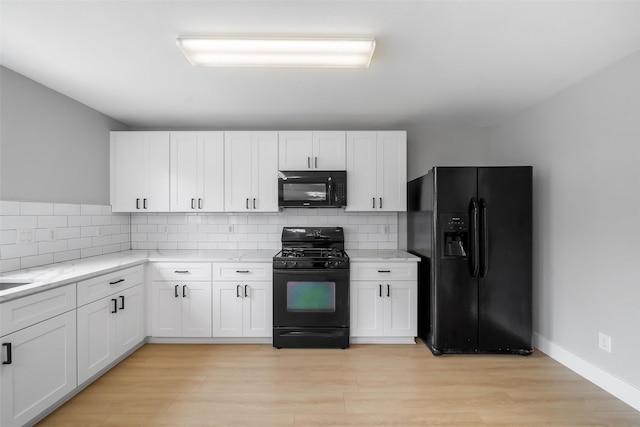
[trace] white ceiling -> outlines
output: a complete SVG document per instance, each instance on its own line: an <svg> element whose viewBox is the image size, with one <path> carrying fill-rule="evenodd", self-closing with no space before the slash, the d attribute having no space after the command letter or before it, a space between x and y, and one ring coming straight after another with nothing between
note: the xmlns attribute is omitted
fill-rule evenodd
<svg viewBox="0 0 640 427"><path fill-rule="evenodd" d="M112 0L56 1L2 0L0 4L1 45L0 64L136 128L181 127L214 129L249 128L316 128L399 127L418 122L481 126L492 125L635 52L640 49L640 1L364 1L352 0L242 1L134 1ZM375 36L377 49L369 69L193 68L175 45L176 36L190 34L250 34Z"/></svg>

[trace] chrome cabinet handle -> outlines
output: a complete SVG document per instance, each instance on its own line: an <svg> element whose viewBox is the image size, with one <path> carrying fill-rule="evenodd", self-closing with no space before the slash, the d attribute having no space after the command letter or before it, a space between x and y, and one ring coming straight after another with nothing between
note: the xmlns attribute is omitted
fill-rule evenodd
<svg viewBox="0 0 640 427"><path fill-rule="evenodd" d="M195 200L193 197L191 200L191 209L195 209Z"/></svg>
<svg viewBox="0 0 640 427"><path fill-rule="evenodd" d="M145 198L143 198L143 209L147 209L148 208L147 205L147 199Z"/></svg>
<svg viewBox="0 0 640 427"><path fill-rule="evenodd" d="M125 279L121 279L111 282L109 282L110 285L114 285L125 281Z"/></svg>
<svg viewBox="0 0 640 427"><path fill-rule="evenodd" d="M140 198L137 198L136 201L136 209L140 209Z"/></svg>
<svg viewBox="0 0 640 427"><path fill-rule="evenodd" d="M309 170L311 168L311 164L310 161L311 163L310 157L307 158L308 162L308 166Z"/></svg>
<svg viewBox="0 0 640 427"><path fill-rule="evenodd" d="M390 286L391 285L387 284L387 297L390 297Z"/></svg>
<svg viewBox="0 0 640 427"><path fill-rule="evenodd" d="M376 209L375 208L375 198L376 197L372 198L372 208Z"/></svg>
<svg viewBox="0 0 640 427"><path fill-rule="evenodd" d="M382 297L382 286L383 285L379 284L379 297Z"/></svg>
<svg viewBox="0 0 640 427"><path fill-rule="evenodd" d="M182 290L182 297L185 298L187 297L186 292L186 290L187 286L185 285L183 285Z"/></svg>
<svg viewBox="0 0 640 427"><path fill-rule="evenodd" d="M315 168L318 168L318 159L319 158L315 157Z"/></svg>
<svg viewBox="0 0 640 427"><path fill-rule="evenodd" d="M198 209L202 209L202 199L200 198L198 198Z"/></svg>
<svg viewBox="0 0 640 427"><path fill-rule="evenodd" d="M125 296L121 296L123 295L119 296L119 297L121 301L121 306L119 308L120 310L124 310L125 308Z"/></svg>
<svg viewBox="0 0 640 427"><path fill-rule="evenodd" d="M256 209L256 200L257 199L253 198L253 209Z"/></svg>
<svg viewBox="0 0 640 427"><path fill-rule="evenodd" d="M240 284L238 284L236 288L236 297L239 298L241 297L240 292Z"/></svg>
<svg viewBox="0 0 640 427"><path fill-rule="evenodd" d="M382 202L382 199L380 196L379 201L379 207L381 210L383 206Z"/></svg>
<svg viewBox="0 0 640 427"><path fill-rule="evenodd" d="M244 297L248 297L248 285L245 284L244 287Z"/></svg>
<svg viewBox="0 0 640 427"><path fill-rule="evenodd" d="M178 293L178 289L179 285L176 284L174 287L174 297L177 298L179 297Z"/></svg>
<svg viewBox="0 0 640 427"><path fill-rule="evenodd" d="M246 209L249 209L249 198L246 198Z"/></svg>
<svg viewBox="0 0 640 427"><path fill-rule="evenodd" d="M114 298L110 300L114 303L113 308L113 310L111 312L112 314L117 313L118 308L117 305L117 299Z"/></svg>

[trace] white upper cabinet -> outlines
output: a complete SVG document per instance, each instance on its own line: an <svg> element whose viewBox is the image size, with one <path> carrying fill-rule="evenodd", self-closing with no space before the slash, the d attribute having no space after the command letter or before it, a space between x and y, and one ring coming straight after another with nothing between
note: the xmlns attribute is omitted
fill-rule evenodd
<svg viewBox="0 0 640 427"><path fill-rule="evenodd" d="M224 132L171 132L171 170L170 177L171 211L180 212L220 212L224 210Z"/></svg>
<svg viewBox="0 0 640 427"><path fill-rule="evenodd" d="M110 198L113 212L169 212L170 166L170 132L122 132L111 132L110 139Z"/></svg>
<svg viewBox="0 0 640 427"><path fill-rule="evenodd" d="M344 131L284 131L279 133L279 159L278 168L283 171L300 170L346 170L346 135Z"/></svg>
<svg viewBox="0 0 640 427"><path fill-rule="evenodd" d="M225 160L225 177L224 181L225 189L225 211L234 212L278 212L278 193L277 182L278 160L278 132L224 132Z"/></svg>
<svg viewBox="0 0 640 427"><path fill-rule="evenodd" d="M357 132L347 132L347 192L348 198L347 211L406 211L406 187L407 183L406 152L406 131L359 131Z"/></svg>

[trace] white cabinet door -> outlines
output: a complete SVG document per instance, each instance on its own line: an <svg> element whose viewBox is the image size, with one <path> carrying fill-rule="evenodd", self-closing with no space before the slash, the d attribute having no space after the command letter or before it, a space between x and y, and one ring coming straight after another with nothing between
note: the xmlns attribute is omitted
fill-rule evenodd
<svg viewBox="0 0 640 427"><path fill-rule="evenodd" d="M171 201L171 211L182 212L193 211L197 209L196 203L198 198L197 187L198 189L198 171L199 167L197 132L171 132L171 168L170 177L171 187L170 191Z"/></svg>
<svg viewBox="0 0 640 427"><path fill-rule="evenodd" d="M113 212L169 212L170 204L169 192L170 188L170 138L168 132L111 132L110 180L111 188L111 203Z"/></svg>
<svg viewBox="0 0 640 427"><path fill-rule="evenodd" d="M350 332L352 336L357 337L384 336L384 310L382 285L376 282L362 281L352 281L350 289L351 293L350 298Z"/></svg>
<svg viewBox="0 0 640 427"><path fill-rule="evenodd" d="M278 133L278 148L279 156L278 169L285 171L295 171L312 169L313 143L312 132L306 131L284 131Z"/></svg>
<svg viewBox="0 0 640 427"><path fill-rule="evenodd" d="M279 161L278 166L279 170L289 171L294 170L345 170L346 166L346 140L344 131L320 131L316 132L306 131L287 131L283 132L279 132Z"/></svg>
<svg viewBox="0 0 640 427"><path fill-rule="evenodd" d="M376 210L378 193L377 192L377 137L376 132L347 132L347 202L346 211L371 211Z"/></svg>
<svg viewBox="0 0 640 427"><path fill-rule="evenodd" d="M116 335L114 357L118 357L125 353L143 340L145 336L144 329L144 304L143 285L138 285L117 294L118 311L115 317L116 325L115 324Z"/></svg>
<svg viewBox="0 0 640 427"><path fill-rule="evenodd" d="M171 132L171 211L186 212L200 211L205 212L222 211L224 206L224 141L223 132Z"/></svg>
<svg viewBox="0 0 640 427"><path fill-rule="evenodd" d="M377 184L379 201L378 208L382 211L406 211L407 171L406 132L402 131L384 131L377 133L377 150L378 180Z"/></svg>
<svg viewBox="0 0 640 427"><path fill-rule="evenodd" d="M143 189L147 189L143 201L143 210L149 212L168 212L170 209L170 136L168 132L144 132L143 136L145 153L145 158L142 165L148 166L148 173L143 174Z"/></svg>
<svg viewBox="0 0 640 427"><path fill-rule="evenodd" d="M243 333L243 298L242 300L243 291L242 284L238 282L214 282L213 287L213 336L218 337L241 337Z"/></svg>
<svg viewBox="0 0 640 427"><path fill-rule="evenodd" d="M327 131L325 132L313 132L313 144L312 165L314 169L321 170L346 170L346 136L344 131Z"/></svg>
<svg viewBox="0 0 640 427"><path fill-rule="evenodd" d="M77 387L76 364L76 312L73 310L1 338L2 359L4 363L0 365L0 425L7 427L22 426ZM9 344L11 348L11 363L7 360Z"/></svg>
<svg viewBox="0 0 640 427"><path fill-rule="evenodd" d="M252 132L253 153L252 160L253 181L252 182L252 202L251 206L254 212L278 212L278 183L277 179L278 163L278 137L277 132Z"/></svg>
<svg viewBox="0 0 640 427"><path fill-rule="evenodd" d="M278 208L277 191L278 139L278 132L225 132L225 211L236 212L276 212Z"/></svg>
<svg viewBox="0 0 640 427"><path fill-rule="evenodd" d="M188 337L212 337L212 291L210 282L187 282L180 284L179 292L182 304L182 334L179 336Z"/></svg>
<svg viewBox="0 0 640 427"><path fill-rule="evenodd" d="M225 211L238 212L248 212L251 208L250 204L252 196L252 144L250 132L225 132L225 178L224 182L225 188Z"/></svg>
<svg viewBox="0 0 640 427"><path fill-rule="evenodd" d="M268 337L272 336L272 316L272 286L271 282L250 282L243 285L242 292L243 309L242 314L242 335L246 337Z"/></svg>
<svg viewBox="0 0 640 427"><path fill-rule="evenodd" d="M141 204L141 199L144 192L143 187L143 134L140 132L112 132L110 148L111 152L110 161L110 203L114 212L129 212L136 211L136 200L137 202L139 211Z"/></svg>
<svg viewBox="0 0 640 427"><path fill-rule="evenodd" d="M77 313L78 325L77 329L78 335L78 383L81 384L104 368L115 359L115 349L116 331L113 319L117 311L117 298L106 297L78 308Z"/></svg>
<svg viewBox="0 0 640 427"><path fill-rule="evenodd" d="M385 288L383 291L384 297L384 336L390 336L413 337L417 335L417 285L415 281L391 281L384 283Z"/></svg>
<svg viewBox="0 0 640 427"><path fill-rule="evenodd" d="M143 340L144 336L143 286L140 284L77 308L78 328L78 382L81 384L96 374Z"/></svg>
<svg viewBox="0 0 640 427"><path fill-rule="evenodd" d="M180 294L181 289L178 283L158 281L151 282L149 311L150 311L151 334L156 337L178 337L182 336L182 302Z"/></svg>
<svg viewBox="0 0 640 427"><path fill-rule="evenodd" d="M347 132L347 150L348 196L347 211L406 211L406 186L407 182L406 161L406 131L382 131L380 132Z"/></svg>
<svg viewBox="0 0 640 427"><path fill-rule="evenodd" d="M224 281L214 283L213 306L213 337L270 337L272 333L272 287L271 282L256 282Z"/></svg>
<svg viewBox="0 0 640 427"><path fill-rule="evenodd" d="M198 171L199 175L198 182L198 194L201 195L202 202L198 201L198 210L205 212L222 212L224 208L224 132L198 132L199 156L202 160L201 168Z"/></svg>
<svg viewBox="0 0 640 427"><path fill-rule="evenodd" d="M154 337L211 337L211 282L175 282L153 281L151 286L150 313L151 330Z"/></svg>

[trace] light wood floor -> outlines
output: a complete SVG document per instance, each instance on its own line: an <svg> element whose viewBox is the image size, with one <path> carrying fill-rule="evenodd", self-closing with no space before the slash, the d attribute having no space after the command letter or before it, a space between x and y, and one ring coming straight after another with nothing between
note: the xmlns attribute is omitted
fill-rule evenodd
<svg viewBox="0 0 640 427"><path fill-rule="evenodd" d="M145 345L140 349L40 423L39 426L288 426L476 426L480 425L575 426L640 426L640 413L538 351L528 357L504 355L443 356L434 358L423 343L412 346L356 345L347 350L275 349L268 345Z"/></svg>

